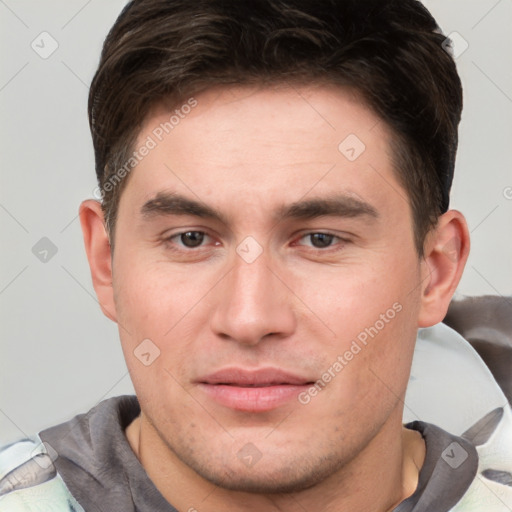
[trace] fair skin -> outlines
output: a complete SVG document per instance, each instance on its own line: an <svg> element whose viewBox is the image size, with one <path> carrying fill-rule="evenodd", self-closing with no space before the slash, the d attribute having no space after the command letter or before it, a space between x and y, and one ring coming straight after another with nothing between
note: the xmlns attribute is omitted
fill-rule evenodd
<svg viewBox="0 0 512 512"><path fill-rule="evenodd" d="M350 93L326 86L297 88L230 88L209 90L196 96L197 106L134 168L121 195L112 254L99 202L88 200L81 204L80 217L95 290L104 313L118 324L124 355L143 412L125 432L130 445L159 491L177 510L217 511L389 511L414 492L426 452L421 435L402 426L403 404L418 327L432 326L442 320L463 270L469 249L468 228L460 212L447 211L426 239L424 258L419 257L414 243L412 218L406 192L399 184L388 155L389 133L384 123ZM398 303L400 310L336 373L331 369L362 332ZM141 145L170 114L161 105L149 114L138 137ZM356 160L350 162L337 147L350 134L356 134L367 148ZM162 193L196 202L195 209L177 210L176 204L142 206ZM146 367L133 353L145 338L159 348L160 356ZM332 379L306 404L297 399L330 369ZM259 368L294 374L294 383L281 376L263 384L254 374ZM239 246L252 254L259 247L262 253L250 263L236 247L249 236L254 240ZM211 378L214 371L232 369L231 377Z"/></svg>

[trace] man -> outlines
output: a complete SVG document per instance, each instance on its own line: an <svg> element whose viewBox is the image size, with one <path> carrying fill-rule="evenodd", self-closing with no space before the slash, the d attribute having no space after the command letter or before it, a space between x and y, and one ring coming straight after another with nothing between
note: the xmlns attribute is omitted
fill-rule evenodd
<svg viewBox="0 0 512 512"><path fill-rule="evenodd" d="M102 201L83 201L80 216L93 283L104 314L118 324L122 346L137 396L106 400L86 415L40 433L37 451L28 440L6 449L2 476L0 510L32 510L47 503L48 510L125 511L426 511L470 510L457 505L474 499L479 459L472 437L460 438L427 423L402 424L403 406L418 329L435 325L443 319L468 257L469 235L463 215L448 208L462 104L461 83L438 26L424 7L414 0L331 1L135 0L126 6L108 36L90 92L89 113ZM462 450L468 459L456 471L440 459L443 449ZM485 420L495 428L504 410Z"/></svg>

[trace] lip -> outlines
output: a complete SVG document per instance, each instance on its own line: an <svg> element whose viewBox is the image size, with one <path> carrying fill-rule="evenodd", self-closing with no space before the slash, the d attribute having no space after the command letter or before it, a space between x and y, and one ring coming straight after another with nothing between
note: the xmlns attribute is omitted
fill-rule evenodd
<svg viewBox="0 0 512 512"><path fill-rule="evenodd" d="M226 368L195 380L198 387L209 397L221 405L237 411L254 412L265 412L284 405L297 397L299 393L303 391L313 384L313 380L276 368L263 368L256 370L247 370L240 368Z"/></svg>

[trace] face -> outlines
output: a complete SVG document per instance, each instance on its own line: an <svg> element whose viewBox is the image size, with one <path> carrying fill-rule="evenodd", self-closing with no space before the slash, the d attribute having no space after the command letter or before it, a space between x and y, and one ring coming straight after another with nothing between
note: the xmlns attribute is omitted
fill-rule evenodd
<svg viewBox="0 0 512 512"><path fill-rule="evenodd" d="M407 384L418 320L421 265L415 249L410 208L390 164L389 135L385 125L350 93L327 87L255 89L242 87L207 91L195 97L195 107L184 109L168 134L162 128L172 114L162 107L153 111L144 124L136 147L151 146L130 175L119 205L113 261L115 312L126 360L142 408L145 424L170 452L208 481L232 489L263 492L280 492L306 488L337 472L389 427L401 424L401 401Z"/></svg>

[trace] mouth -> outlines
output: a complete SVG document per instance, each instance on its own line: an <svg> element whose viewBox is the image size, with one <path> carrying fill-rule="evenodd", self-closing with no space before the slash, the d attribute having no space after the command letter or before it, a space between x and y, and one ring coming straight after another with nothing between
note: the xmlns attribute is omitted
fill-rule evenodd
<svg viewBox="0 0 512 512"><path fill-rule="evenodd" d="M199 379L196 382L200 390L217 403L232 410L248 412L265 412L288 404L302 392L315 382L311 379L275 368L265 368L251 371L238 368L226 368Z"/></svg>

